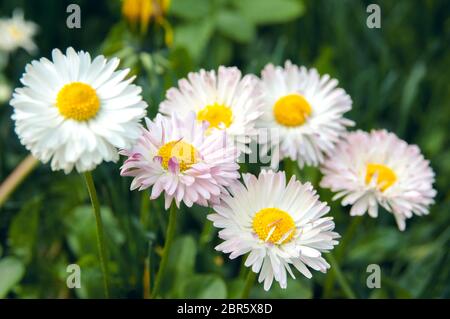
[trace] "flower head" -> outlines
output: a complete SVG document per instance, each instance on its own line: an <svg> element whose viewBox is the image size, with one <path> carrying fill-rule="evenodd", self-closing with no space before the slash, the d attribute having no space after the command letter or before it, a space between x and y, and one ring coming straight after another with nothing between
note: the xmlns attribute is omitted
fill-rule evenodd
<svg viewBox="0 0 450 319"><path fill-rule="evenodd" d="M258 121L258 128L275 129L279 132L262 141L264 145L262 152L272 151L272 167L276 168L280 160L287 157L298 162L299 166L310 165L318 166L324 159L325 155L331 151L342 133L346 131L346 126L353 125L353 121L343 118L343 114L351 109L352 103L350 96L342 89L337 87L338 81L328 75L320 76L316 69L308 69L294 65L290 61L286 61L285 68L269 64L263 69L260 83L264 96L264 113Z"/></svg>
<svg viewBox="0 0 450 319"><path fill-rule="evenodd" d="M153 18L160 21L167 12L170 4L170 0L124 0L122 4L122 13L126 20L134 27L140 25L142 33L147 30L150 20Z"/></svg>
<svg viewBox="0 0 450 319"><path fill-rule="evenodd" d="M13 14L12 18L0 19L0 51L12 52L20 47L26 50L30 53L36 51L37 47L33 41L32 37L36 34L38 27L35 23L28 21L24 20L24 16L22 10L15 10Z"/></svg>
<svg viewBox="0 0 450 319"><path fill-rule="evenodd" d="M219 201L219 197L227 193L227 187L231 186L239 178L237 161L238 151L224 132L216 131L206 134L208 127L207 123L199 123L193 112L184 117L175 115L171 118L164 117L158 114L154 121L146 120L148 130L144 129L138 143L130 150L124 150L120 153L128 157L121 169L121 175L134 177L131 186L131 190L137 189L142 190L152 187L151 198L156 199L163 191L165 194L165 204L166 210L174 199L179 208L181 200L189 207L195 203L205 206Z"/></svg>
<svg viewBox="0 0 450 319"><path fill-rule="evenodd" d="M263 170L258 177L248 174L243 175L244 184L235 185L231 190L232 195L225 196L221 204L214 206L215 213L207 216L215 226L222 229L219 233L219 237L225 241L215 248L225 253L230 253L230 259L249 253L244 266L251 267L253 272L259 273L259 282L264 282L264 289L268 290L275 278L283 289L287 287L287 272L294 278L292 266L308 278L312 278L312 274L306 266L325 273L329 266L321 254L332 249L337 243L338 234L333 232L334 224L331 217L323 217L329 212L329 208L324 202L320 202L318 196L310 183L303 184L292 177L286 186L285 173L268 171Z"/></svg>
<svg viewBox="0 0 450 319"><path fill-rule="evenodd" d="M33 155L45 163L51 160L51 169L56 170L64 170L67 174L75 167L78 172L90 171L103 161L118 161L117 148L130 148L140 135L141 130L140 119L145 116L147 104L142 100L140 87L131 84L134 78L124 79L130 70L116 70L120 59L114 58L108 61L102 56L98 56L92 62L89 53L81 51L77 53L73 48L68 48L65 55L55 48L52 53L53 62L44 57L27 65L21 80L24 87L17 88L10 103L14 109L13 117L16 131L21 141Z"/></svg>
<svg viewBox="0 0 450 319"><path fill-rule="evenodd" d="M220 66L218 72L201 70L196 73L189 73L187 79L180 80L177 88L172 88L167 91L166 100L160 104L160 112L168 116L176 113L182 116L194 111L198 121L208 121L210 130L224 130L228 136L234 140L241 151L250 152L246 146L256 134L255 121L261 114L261 94L257 87L257 80L254 76L248 75L242 77L240 70L235 67L228 67Z"/></svg>
<svg viewBox="0 0 450 319"><path fill-rule="evenodd" d="M400 230L405 230L405 219L411 218L413 214L420 215L428 214L428 206L434 202L433 198L436 193L432 186L434 179L434 173L429 164L425 159L416 145L409 145L394 134L383 130L376 130L369 133L359 131L348 133L324 163L322 169L324 176L321 182L321 187L326 187L337 193L333 199L343 198L342 205L352 205L350 212L351 216L362 215L368 212L369 216L378 217L378 204L393 214Z"/></svg>

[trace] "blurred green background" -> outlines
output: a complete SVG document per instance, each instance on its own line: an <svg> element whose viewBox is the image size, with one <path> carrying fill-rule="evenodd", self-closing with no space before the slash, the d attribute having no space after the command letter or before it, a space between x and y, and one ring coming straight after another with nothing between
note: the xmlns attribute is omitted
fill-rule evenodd
<svg viewBox="0 0 450 319"><path fill-rule="evenodd" d="M71 46L88 51L93 55L102 54L121 57L123 67L131 67L149 105L149 116L153 117L167 89L192 70L215 68L221 64L239 66L243 72L258 74L266 63L282 64L288 58L296 64L310 66L337 78L353 99L354 106L347 116L356 122L359 129L386 128L410 143L418 144L436 172L437 197L429 216L408 219L406 232L398 232L393 216L383 211L378 218L350 218L348 209L331 202L337 231L344 236L335 253L344 275L359 298L450 298L450 193L448 187L450 172L449 128L450 122L450 1L376 1L381 6L381 29L368 29L366 6L374 1L323 0L172 0L169 11L162 17L152 20L145 34L138 32L122 19L120 1L0 0L0 17L10 16L14 8L23 8L26 17L41 27L35 39L40 51L32 56L21 49L0 62L0 85L15 88L27 62L42 56L50 57L51 49ZM94 218L82 177L74 172L69 175L51 172L48 165L40 165L24 182L0 210L0 298L87 298L102 297L101 274L97 258ZM168 214L164 212L162 201L148 201L148 192L129 192L130 179L119 177L119 164L101 164L93 174L100 193L109 252L114 297L142 298L146 296L146 273L153 279L159 261ZM188 210L184 206L178 220L177 237L171 260L170 275L163 284L163 297L190 298L215 298L238 297L243 286L242 259L231 260L212 249L219 241L210 222L204 219L208 209L196 207ZM251 292L251 297L284 298L343 298L344 294L332 271L327 274L315 273L313 279L307 280L299 274L284 291L275 283L267 294L258 284ZM0 102L0 181L4 180L27 154L14 132L11 116L12 110L7 100ZM80 264L82 289L66 288L67 264ZM72 2L81 6L81 29L68 29L66 8ZM369 289L366 285L368 264L379 264L381 268L381 289ZM318 183L321 174L314 167L301 171L301 179ZM319 190L323 200L331 201L331 192ZM248 166L243 169L257 173L258 167Z"/></svg>

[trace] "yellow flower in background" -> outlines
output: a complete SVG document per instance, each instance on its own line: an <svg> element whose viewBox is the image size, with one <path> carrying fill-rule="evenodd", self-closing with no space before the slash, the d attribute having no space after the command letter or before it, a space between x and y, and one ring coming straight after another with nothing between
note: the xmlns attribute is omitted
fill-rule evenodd
<svg viewBox="0 0 450 319"><path fill-rule="evenodd" d="M170 0L124 0L122 6L122 14L134 30L140 27L140 32L145 34L152 19L158 24L162 26L166 33L166 42L169 46L172 41L172 33L171 28L167 21L164 17L166 14L170 5Z"/></svg>

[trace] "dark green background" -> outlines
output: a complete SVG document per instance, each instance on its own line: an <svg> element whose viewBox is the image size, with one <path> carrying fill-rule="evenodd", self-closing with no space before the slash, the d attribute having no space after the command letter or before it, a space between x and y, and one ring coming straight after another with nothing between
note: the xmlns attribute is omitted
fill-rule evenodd
<svg viewBox="0 0 450 319"><path fill-rule="evenodd" d="M146 36L132 34L121 20L120 1L24 1L0 0L0 16L9 16L14 8L23 7L26 18L39 24L40 30L35 39L40 51L33 57L21 49L12 55L1 76L15 88L26 63L41 56L50 56L51 49L71 46L97 54L115 55L122 58L122 67L131 67L144 91L152 117L166 90L189 71L201 68L216 68L219 64L236 65L244 71L258 74L266 63L282 64L288 58L295 63L314 67L337 78L353 99L353 110L346 115L356 122L359 129L387 128L410 143L418 144L436 173L437 198L428 216L408 219L406 232L398 232L393 216L382 210L378 220L365 216L349 232L349 209L332 202L331 214L344 241L336 250L336 256L345 276L359 298L448 298L450 294L449 253L450 194L448 189L450 173L449 126L450 114L450 1L377 1L381 8L382 29L369 29L366 25L366 6L373 1L227 0L173 0L168 19L175 33L175 43L170 49L164 45L162 28L152 24ZM48 165L40 165L0 210L0 297L22 298L51 297L102 297L101 273L98 266L94 222L82 177L73 172L69 175L51 172ZM101 164L94 174L103 208L113 280L113 297L143 297L143 270L148 264L153 275L159 260L158 253L162 245L167 216L160 201L148 203L148 193L128 192L130 180L119 176L119 164ZM206 208L197 208L181 211L170 275L162 290L164 297L238 297L243 283L238 277L241 260L231 260L212 249L219 241L209 222L205 222ZM327 275L316 273L311 281L298 274L297 280L290 280L286 292L275 284L267 294L258 285L250 296L291 298L346 297L330 271ZM14 132L10 105L0 103L0 181L4 179L27 154ZM66 266L70 263L80 264L82 271L82 289L72 290L66 288ZM78 2L82 12L82 29L66 28L66 5ZM382 273L382 288L371 290L366 287L366 267L373 263L380 264ZM320 175L317 169L307 168L301 172L301 178L318 182ZM320 189L322 200L331 201L331 193ZM242 169L258 172L257 166L247 166Z"/></svg>

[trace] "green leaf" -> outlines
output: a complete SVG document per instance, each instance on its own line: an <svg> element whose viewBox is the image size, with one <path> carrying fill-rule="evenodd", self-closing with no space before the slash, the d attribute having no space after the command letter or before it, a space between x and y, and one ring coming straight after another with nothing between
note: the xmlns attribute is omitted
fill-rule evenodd
<svg viewBox="0 0 450 319"><path fill-rule="evenodd" d="M171 270L174 274L176 280L180 279L185 276L193 273L194 271L195 261L197 252L196 243L192 236L184 236L183 237L177 238L173 244L169 257L169 265L171 265Z"/></svg>
<svg viewBox="0 0 450 319"><path fill-rule="evenodd" d="M242 297L242 293L245 287L245 280L238 278L239 279L235 279L228 282L228 298L233 299L237 299Z"/></svg>
<svg viewBox="0 0 450 319"><path fill-rule="evenodd" d="M234 5L240 10L244 18L256 24L266 24L281 23L293 20L301 16L304 12L304 7L302 2L294 0L244 0L246 1L238 0L233 0Z"/></svg>
<svg viewBox="0 0 450 319"><path fill-rule="evenodd" d="M195 275L189 278L182 283L181 287L182 293L182 297L186 298L195 299L223 299L227 297L227 288L225 283L220 277L216 275L209 274L207 275Z"/></svg>
<svg viewBox="0 0 450 319"><path fill-rule="evenodd" d="M25 268L22 262L18 259L14 257L6 257L0 260L0 298L4 298L8 293L16 284L20 282L25 272Z"/></svg>
<svg viewBox="0 0 450 319"><path fill-rule="evenodd" d="M185 48L191 55L194 59L198 59L206 46L214 30L215 25L208 17L202 21L193 23L187 23L179 25L174 28L174 44L173 44L175 48Z"/></svg>
<svg viewBox="0 0 450 319"><path fill-rule="evenodd" d="M440 271L440 266L443 266L441 262L444 259L445 255L441 253L443 248L438 249L436 248L434 249L430 247L430 252L428 257L421 261L413 262L409 264L407 269L403 272L403 276L400 278L399 283L409 291L411 292L414 298L418 298L422 297L423 292L428 285L436 285L436 283L432 281L433 277Z"/></svg>
<svg viewBox="0 0 450 319"><path fill-rule="evenodd" d="M95 217L93 213L92 206L87 205L77 207L67 218L66 221L68 229L67 238L71 250L79 257L89 254L97 255L97 238ZM109 207L101 207L101 213L105 235L105 241L108 245L109 251L113 253L117 251L122 244L124 243L125 239L124 235L112 213Z"/></svg>
<svg viewBox="0 0 450 319"><path fill-rule="evenodd" d="M243 17L239 12L228 10L224 10L219 12L217 20L217 24L218 30L228 37L236 41L245 43L250 41L254 37L255 33L255 25L251 22Z"/></svg>
<svg viewBox="0 0 450 319"><path fill-rule="evenodd" d="M169 14L180 18L189 19L194 19L201 18L208 15L210 8L210 0L172 0L169 9Z"/></svg>
<svg viewBox="0 0 450 319"><path fill-rule="evenodd" d="M296 275L296 279L290 278L288 279L287 288L283 289L279 286L278 282L274 281L269 291L265 291L262 284L263 283L259 284L256 279L253 288L250 295L251 298L283 298L304 299L308 299L312 298L312 294L311 281L303 277L297 271Z"/></svg>
<svg viewBox="0 0 450 319"><path fill-rule="evenodd" d="M32 258L33 251L36 241L37 233L39 222L39 212L41 208L41 200L38 198L34 198L26 203L16 216L14 217L9 230L9 240L12 251L14 255L20 257L27 264Z"/></svg>
<svg viewBox="0 0 450 319"><path fill-rule="evenodd" d="M396 228L381 228L371 231L365 238L361 240L353 247L349 250L346 262L353 263L351 262L372 263L380 263L394 253L398 252L402 236L401 235Z"/></svg>
<svg viewBox="0 0 450 319"><path fill-rule="evenodd" d="M77 262L81 269L80 276L81 287L74 289L74 292L78 298L84 299L91 298L104 298L104 289L102 284L103 276L98 265L98 259L97 255L88 254L82 257ZM66 277L68 275L66 272Z"/></svg>

